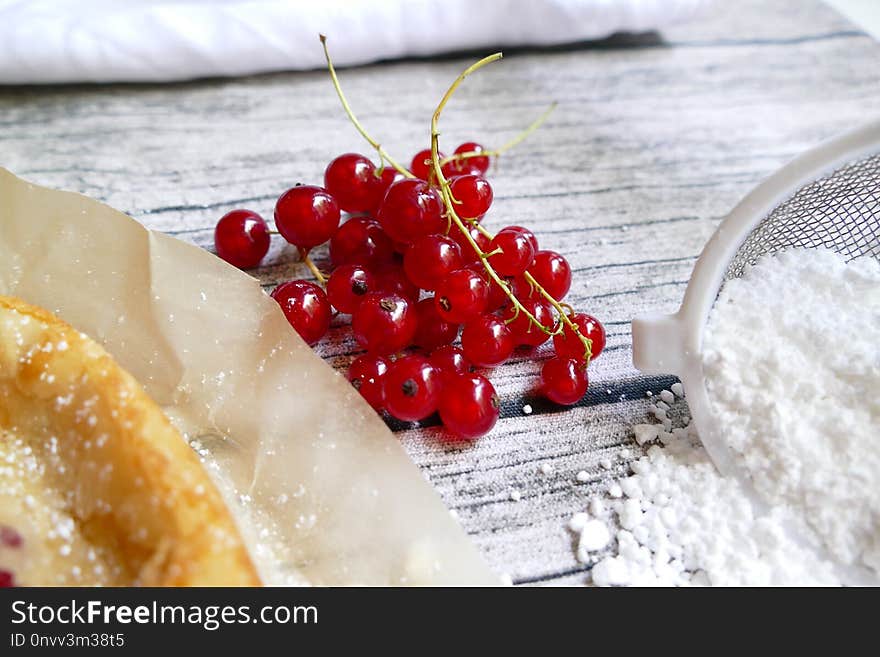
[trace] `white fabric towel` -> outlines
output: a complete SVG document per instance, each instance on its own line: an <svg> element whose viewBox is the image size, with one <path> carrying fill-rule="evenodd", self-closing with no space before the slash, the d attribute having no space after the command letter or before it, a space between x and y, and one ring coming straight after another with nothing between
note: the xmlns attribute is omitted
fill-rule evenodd
<svg viewBox="0 0 880 657"><path fill-rule="evenodd" d="M339 65L363 64L376 60L500 46L550 45L604 37L618 31L645 32L691 17L705 0L153 0L0 0L0 84L178 80L215 76L231 76L270 71L314 69L325 65L317 34L328 34L334 58Z"/></svg>

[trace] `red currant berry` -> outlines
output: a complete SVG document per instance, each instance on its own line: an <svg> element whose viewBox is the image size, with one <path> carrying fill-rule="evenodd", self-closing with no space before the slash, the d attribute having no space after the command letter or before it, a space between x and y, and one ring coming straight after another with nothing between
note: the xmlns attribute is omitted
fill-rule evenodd
<svg viewBox="0 0 880 657"><path fill-rule="evenodd" d="M447 230L447 221L442 217L443 205L439 193L422 180L404 179L393 183L389 188L377 214L377 219L385 231L393 240L408 245L423 235L443 233Z"/></svg>
<svg viewBox="0 0 880 657"><path fill-rule="evenodd" d="M380 175L377 168L377 177L380 181L380 185L381 193L376 197L375 204L369 211L371 214L375 214L381 204L388 189L398 178L398 172L390 166L384 166Z"/></svg>
<svg viewBox="0 0 880 657"><path fill-rule="evenodd" d="M0 525L0 546L15 549L20 548L23 544L23 537L14 527L7 525Z"/></svg>
<svg viewBox="0 0 880 657"><path fill-rule="evenodd" d="M440 417L446 429L456 437L464 439L473 439L488 433L494 426L499 416L500 400L492 384L483 376L476 374L461 374L448 379L444 383L438 406Z"/></svg>
<svg viewBox="0 0 880 657"><path fill-rule="evenodd" d="M445 345L434 350L430 355L429 360L434 367L439 371L442 376L462 374L470 373L471 368L471 364L460 348L449 345Z"/></svg>
<svg viewBox="0 0 880 657"><path fill-rule="evenodd" d="M470 219L480 217L486 213L491 205L493 198L492 188L488 181L480 176L472 174L466 174L452 179L450 183L450 191L456 202L455 206L456 214L463 219Z"/></svg>
<svg viewBox="0 0 880 657"><path fill-rule="evenodd" d="M454 341L458 334L459 325L445 321L440 317L433 298L428 297L416 303L417 327L413 340L413 344L426 350L431 351L443 345L447 345Z"/></svg>
<svg viewBox="0 0 880 657"><path fill-rule="evenodd" d="M341 209L347 212L371 212L377 209L394 177L394 171L386 167L380 174L370 160L362 155L350 153L339 156L330 162L325 171L324 178L325 189L335 198Z"/></svg>
<svg viewBox="0 0 880 657"><path fill-rule="evenodd" d="M465 175L473 175L482 176L483 172L470 164L468 160L460 161L454 160L443 164L441 170L448 181L455 177Z"/></svg>
<svg viewBox="0 0 880 657"><path fill-rule="evenodd" d="M361 395L375 410L380 411L384 408L384 384L383 379L389 365L388 361L384 357L369 354L365 354L352 362L347 373L347 378L353 386Z"/></svg>
<svg viewBox="0 0 880 657"><path fill-rule="evenodd" d="M588 381L586 370L582 362L571 359L556 357L547 360L543 365L541 374L543 394L549 399L559 404L570 405L579 401L587 391Z"/></svg>
<svg viewBox="0 0 880 657"><path fill-rule="evenodd" d="M393 243L378 223L374 220L364 217L355 217L342 224L330 240L329 251L330 259L333 265L337 266L345 264L360 264L366 266L373 266L390 262L393 256Z"/></svg>
<svg viewBox="0 0 880 657"><path fill-rule="evenodd" d="M327 283L327 295L330 302L340 313L353 313L365 295L378 289L375 275L361 265L353 264L339 266L332 274Z"/></svg>
<svg viewBox="0 0 880 657"><path fill-rule="evenodd" d="M433 177L432 152L430 148L418 152L413 158L411 162L410 170L419 180L428 181ZM439 159L442 160L445 156L439 152Z"/></svg>
<svg viewBox="0 0 880 657"><path fill-rule="evenodd" d="M454 226L450 235L459 245L461 251L462 259L465 264L475 263L479 263L480 259L479 255L461 231ZM474 226L468 226L468 232L482 252L487 252L491 239Z"/></svg>
<svg viewBox="0 0 880 657"><path fill-rule="evenodd" d="M384 377L384 391L386 408L393 417L405 421L418 421L430 415L436 410L440 392L440 378L438 373L425 357L417 355L410 355L398 359L390 365Z"/></svg>
<svg viewBox="0 0 880 657"><path fill-rule="evenodd" d="M490 165L490 160L489 156L477 156L451 162L459 165L461 169L467 169L481 175L486 173ZM467 142L462 144L455 149L454 154L457 155L476 152L484 152L485 150L480 144L473 142ZM458 171L459 175L465 171Z"/></svg>
<svg viewBox="0 0 880 657"><path fill-rule="evenodd" d="M571 287L572 275L570 265L564 257L553 251L543 250L537 252L528 270L539 285L555 299L559 301L565 297Z"/></svg>
<svg viewBox="0 0 880 657"><path fill-rule="evenodd" d="M16 582L14 574L10 571L5 569L0 569L0 588L11 588L16 586Z"/></svg>
<svg viewBox="0 0 880 657"><path fill-rule="evenodd" d="M479 274L469 269L461 269L451 273L439 283L435 291L435 303L439 314L445 321L457 324L463 323L477 316L485 311L489 294L489 287L485 279Z"/></svg>
<svg viewBox="0 0 880 657"><path fill-rule="evenodd" d="M408 279L403 268L399 263L393 261L376 269L374 273L376 278L376 290L381 291L398 294L406 298L414 303L419 299L419 288Z"/></svg>
<svg viewBox="0 0 880 657"><path fill-rule="evenodd" d="M428 290L433 290L447 275L463 266L463 262L459 245L452 239L443 235L428 235L418 239L409 247L404 255L403 267L410 281L421 289Z"/></svg>
<svg viewBox="0 0 880 657"><path fill-rule="evenodd" d="M395 353L410 345L417 326L416 313L412 302L397 294L382 292L374 292L365 296L353 314L352 325L353 334L358 343L369 352L383 355Z"/></svg>
<svg viewBox="0 0 880 657"><path fill-rule="evenodd" d="M506 306L509 302L508 293L497 283L493 280L489 279L481 263L477 263L474 267L483 277L487 279L489 287L489 298L487 304L487 311L492 312ZM513 279L506 277L502 277L511 289L513 292Z"/></svg>
<svg viewBox="0 0 880 657"><path fill-rule="evenodd" d="M313 345L323 337L329 328L331 313L331 306L323 289L313 283L303 280L293 280L281 284L275 288L271 295L281 307L288 321L297 332L309 345Z"/></svg>
<svg viewBox="0 0 880 657"><path fill-rule="evenodd" d="M537 347L549 340L549 334L537 327L523 312L516 313L516 308L512 305L506 308L502 316L507 321L517 346ZM552 332L555 328L557 323L551 306L548 302L537 299L526 299L521 301L522 306L535 317L547 330Z"/></svg>
<svg viewBox="0 0 880 657"><path fill-rule="evenodd" d="M539 295L534 287L522 276L518 276L516 277L510 277L506 279L510 286L512 294L521 300L532 298L544 298Z"/></svg>
<svg viewBox="0 0 880 657"><path fill-rule="evenodd" d="M338 229L340 218L340 210L336 201L323 187L300 185L287 190L277 201L275 209L275 221L277 229L286 240L299 248L308 250L329 240Z"/></svg>
<svg viewBox="0 0 880 657"><path fill-rule="evenodd" d="M539 252L538 242L537 238L532 231L524 227L520 226L509 226L505 230L515 231L519 233L525 237L529 242L532 246L535 253Z"/></svg>
<svg viewBox="0 0 880 657"><path fill-rule="evenodd" d="M268 251L270 243L270 236L266 222L261 216L252 211L239 209L225 214L218 222L215 228L214 237L215 248L219 257L237 267L244 269L256 267Z"/></svg>
<svg viewBox="0 0 880 657"><path fill-rule="evenodd" d="M592 340L591 353L591 359L597 358L605 347L606 339L605 330L602 324L592 316L581 313L577 313L571 316L571 321L578 326L580 334ZM561 358L572 358L581 362L585 361L585 347L582 341L569 326L565 325L563 332L555 336L553 340L555 352Z"/></svg>
<svg viewBox="0 0 880 657"><path fill-rule="evenodd" d="M464 325L461 338L462 348L467 358L475 365L479 367L495 367L508 359L516 346L512 332L502 319L491 313L477 317Z"/></svg>
<svg viewBox="0 0 880 657"><path fill-rule="evenodd" d="M497 273L504 276L519 276L524 273L534 258L534 249L530 240L518 227L510 227L500 230L491 241L489 247L489 252L500 250L500 252L490 256L489 261Z"/></svg>

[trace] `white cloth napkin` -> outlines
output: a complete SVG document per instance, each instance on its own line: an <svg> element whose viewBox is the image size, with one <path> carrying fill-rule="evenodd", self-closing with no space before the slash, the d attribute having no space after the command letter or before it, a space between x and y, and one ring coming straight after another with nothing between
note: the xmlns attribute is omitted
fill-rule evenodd
<svg viewBox="0 0 880 657"><path fill-rule="evenodd" d="M641 32L655 29L691 17L704 0L173 0L0 0L0 83L40 83L180 80L213 76L231 76L270 71L312 69L325 65L317 34L327 34L335 61L341 65L361 64L377 60L497 46L549 45L603 37L618 31Z"/></svg>

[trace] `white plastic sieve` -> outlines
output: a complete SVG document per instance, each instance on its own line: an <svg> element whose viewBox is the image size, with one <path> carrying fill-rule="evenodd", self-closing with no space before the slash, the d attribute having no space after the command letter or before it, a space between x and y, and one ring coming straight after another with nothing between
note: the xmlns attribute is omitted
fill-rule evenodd
<svg viewBox="0 0 880 657"><path fill-rule="evenodd" d="M714 304L726 281L738 277L762 255L791 248L829 248L850 259L867 255L880 259L880 120L826 143L800 156L774 174L745 197L722 222L705 247L696 264L679 310L671 315L654 315L638 317L632 322L633 360L636 367L645 373L678 375L684 385L691 414L707 453L723 475L736 477L753 491L748 478L737 465L718 426L712 420L701 355L705 327ZM853 584L878 583L877 577L859 568L840 573L844 581Z"/></svg>

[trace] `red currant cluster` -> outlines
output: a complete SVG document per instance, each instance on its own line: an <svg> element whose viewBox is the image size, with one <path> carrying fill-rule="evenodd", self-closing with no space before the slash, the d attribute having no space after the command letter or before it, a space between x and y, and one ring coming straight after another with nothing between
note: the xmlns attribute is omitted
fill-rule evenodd
<svg viewBox="0 0 880 657"><path fill-rule="evenodd" d="M299 185L282 194L275 207L276 230L306 257L311 249L328 241L333 272L326 281L319 271L314 272L327 289L305 279L281 283L272 294L297 332L311 345L319 341L328 330L333 310L351 315L353 337L367 352L352 363L347 377L373 407L406 422L420 420L438 411L445 426L456 436L472 438L491 430L498 416L499 400L490 381L470 369L495 367L506 361L517 347L535 349L552 337L557 357L546 361L542 371L544 395L561 404L575 404L587 391L586 359L598 356L606 342L602 325L590 315L575 313L568 317L581 333L568 326L560 327L552 304L538 292L538 285L558 303L571 288L571 269L565 258L552 250L540 250L535 235L524 227L508 226L492 237L480 223L492 204L493 191L485 176L490 157L456 157L483 151L477 143L465 143L443 164L458 216L467 222L469 235L479 248L477 252L461 231L450 230L440 192L431 184L430 151L422 151L413 158L411 172L422 177L397 179L390 168L379 171L366 156L343 154L327 165L323 187ZM268 251L270 230L259 214L236 209L220 219L215 232L215 246L219 256L239 267L254 267ZM507 291L485 274L484 259L509 286ZM539 325L510 302L512 293ZM592 342L590 352L585 350L580 334ZM340 226L341 211L354 214ZM412 346L418 351L394 358ZM524 277L527 273L538 283L534 286ZM460 332L460 347L452 346Z"/></svg>
<svg viewBox="0 0 880 657"><path fill-rule="evenodd" d="M353 337L367 352L352 363L347 377L374 409L404 421L419 421L436 412L451 435L471 439L490 431L499 416L499 399L491 383L472 368L493 368L505 362L517 348L534 349L552 338L556 356L544 362L541 387L546 398L561 404L575 404L588 389L587 366L605 347L605 330L596 319L561 303L571 286L572 274L567 259L553 251L540 249L534 233L520 226L507 226L493 235L481 224L493 201L493 190L485 176L492 158L502 150L488 151L475 142L462 143L448 159L438 150L435 112L431 148L415 154L408 170L395 163L360 127L344 98L328 56L330 72L346 111L366 138L393 167L378 167L361 154L341 154L325 170L324 187L299 185L283 193L276 203L274 215L277 232L298 250L319 284L299 279L283 283L271 293L296 331L312 346L328 331L333 310L350 315ZM259 214L236 209L220 219L214 235L218 256L243 269L257 265L268 250L271 231ZM332 272L328 279L309 259L310 250L328 241ZM340 226L341 212L351 215ZM460 334L460 347L452 345Z"/></svg>

